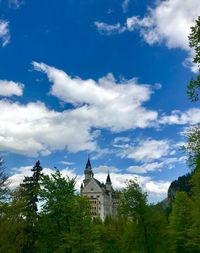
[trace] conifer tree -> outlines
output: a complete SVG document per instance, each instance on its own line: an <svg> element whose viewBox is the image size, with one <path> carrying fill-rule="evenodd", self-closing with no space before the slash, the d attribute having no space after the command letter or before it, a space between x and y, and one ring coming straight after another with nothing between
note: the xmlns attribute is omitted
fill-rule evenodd
<svg viewBox="0 0 200 253"><path fill-rule="evenodd" d="M5 165L4 161L2 157L0 157L0 205L4 203L5 200L8 196L8 192L9 192L7 187L8 185L8 178L6 174L5 173Z"/></svg>
<svg viewBox="0 0 200 253"><path fill-rule="evenodd" d="M192 216L191 211L193 207L193 204L191 200L185 192L178 192L174 200L172 207L172 212L170 216L170 236L171 252L178 253L186 253L193 252L191 249L190 245L188 243L189 235L192 224Z"/></svg>
<svg viewBox="0 0 200 253"><path fill-rule="evenodd" d="M42 174L42 168L39 161L37 161L33 168L30 170L33 172L32 176L26 177L24 178L23 182L20 186L18 193L19 195L19 200L24 204L22 204L21 215L23 215L24 219L24 231L23 231L26 235L25 240L23 244L22 251L22 253L33 253L37 252L36 249L36 245L38 237L37 229L38 223L38 208L37 206L38 202L38 198L40 187L40 181Z"/></svg>

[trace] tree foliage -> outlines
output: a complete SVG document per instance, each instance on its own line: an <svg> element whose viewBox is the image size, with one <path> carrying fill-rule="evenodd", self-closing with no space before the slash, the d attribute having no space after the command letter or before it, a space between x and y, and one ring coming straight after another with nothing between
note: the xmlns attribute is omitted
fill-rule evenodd
<svg viewBox="0 0 200 253"><path fill-rule="evenodd" d="M200 17L198 17L198 19L196 21L195 26L191 27L191 33L189 36L189 46L195 51L195 55L193 61L198 67L199 70L200 66ZM200 88L200 75L198 72L196 79L192 79L188 85L188 96L190 100L194 102L199 100Z"/></svg>

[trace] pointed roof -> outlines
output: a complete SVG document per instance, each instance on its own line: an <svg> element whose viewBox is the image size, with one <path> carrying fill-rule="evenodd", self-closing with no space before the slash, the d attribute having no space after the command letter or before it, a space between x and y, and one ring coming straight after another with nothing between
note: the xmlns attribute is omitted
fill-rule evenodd
<svg viewBox="0 0 200 253"><path fill-rule="evenodd" d="M106 184L111 184L111 181L109 171L108 172L107 179L106 180Z"/></svg>
<svg viewBox="0 0 200 253"><path fill-rule="evenodd" d="M88 158L85 169L87 170L91 170L91 166L90 159L88 156Z"/></svg>

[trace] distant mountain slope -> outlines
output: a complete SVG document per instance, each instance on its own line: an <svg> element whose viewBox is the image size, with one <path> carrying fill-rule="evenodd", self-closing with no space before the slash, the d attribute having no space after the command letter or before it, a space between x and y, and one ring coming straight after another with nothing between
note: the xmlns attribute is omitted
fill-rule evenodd
<svg viewBox="0 0 200 253"><path fill-rule="evenodd" d="M169 200L173 200L173 198L174 198L177 191L180 191L187 192L190 196L191 192L191 185L190 183L193 172L192 172L190 173L189 173L180 177L176 180L172 182L168 190L168 198Z"/></svg>

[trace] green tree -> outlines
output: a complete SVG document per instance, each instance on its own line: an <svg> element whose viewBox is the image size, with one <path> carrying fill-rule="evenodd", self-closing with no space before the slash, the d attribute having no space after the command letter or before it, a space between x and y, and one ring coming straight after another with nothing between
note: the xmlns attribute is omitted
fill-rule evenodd
<svg viewBox="0 0 200 253"><path fill-rule="evenodd" d="M199 162L200 158L200 123L190 128L186 131L187 143L183 148L186 153L188 157L188 162L189 166L194 170Z"/></svg>
<svg viewBox="0 0 200 253"><path fill-rule="evenodd" d="M38 208L37 206L39 201L38 196L40 188L40 181L42 174L42 168L39 161L37 161L33 168L30 170L34 173L29 177L25 177L17 193L19 197L19 202L22 203L22 207L20 211L19 215L22 215L24 218L24 231L23 231L26 235L23 246L22 253L29 253L36 252L36 244L38 237L38 233L37 229L38 225Z"/></svg>
<svg viewBox="0 0 200 253"><path fill-rule="evenodd" d="M2 157L0 157L0 207L3 203L4 205L5 200L9 197L8 182L8 177L5 172L5 165L4 161Z"/></svg>
<svg viewBox="0 0 200 253"><path fill-rule="evenodd" d="M95 235L94 228L90 214L90 204L87 198L75 194L75 178L64 178L58 170L54 174L42 176L42 185L40 194L42 203L40 217L40 237L38 241L38 252L47 253L96 253L101 252L98 245Z"/></svg>
<svg viewBox="0 0 200 253"><path fill-rule="evenodd" d="M195 56L193 61L196 65L197 63L198 68L200 68L200 17L198 17L198 18L196 21L195 26L191 27L191 33L189 36L189 44L191 48L193 48L195 52ZM188 85L188 95L190 100L193 101L197 101L199 100L200 84L200 76L199 72L196 78L197 79L192 79Z"/></svg>
<svg viewBox="0 0 200 253"><path fill-rule="evenodd" d="M42 208L40 220L40 238L38 244L39 252L45 253L46 252L71 252L71 246L69 242L68 245L65 241L65 234L71 232L71 225L70 223L73 216L73 207L75 203L75 179L65 179L58 170L50 176L46 175L42 176L42 187L40 193L42 203Z"/></svg>
<svg viewBox="0 0 200 253"><path fill-rule="evenodd" d="M200 214L200 161L198 158L197 160L197 164L191 180L192 192L191 199L192 199L191 218L192 224L189 231L189 237L188 244L193 251L191 252L200 252L200 218L199 220Z"/></svg>
<svg viewBox="0 0 200 253"><path fill-rule="evenodd" d="M178 192L174 200L172 207L172 212L169 219L170 222L169 227L170 231L170 235L171 241L170 239L171 247L171 252L178 253L186 253L193 252L188 244L189 234L191 230L192 222L192 216L191 212L193 205L192 201L191 200L185 192Z"/></svg>
<svg viewBox="0 0 200 253"><path fill-rule="evenodd" d="M119 218L112 218L111 216L107 216L104 222L99 222L99 223L96 227L96 237L99 242L100 246L101 249L103 253L120 253L121 251L121 241L123 233L123 230L124 224L120 224Z"/></svg>
<svg viewBox="0 0 200 253"><path fill-rule="evenodd" d="M150 250L149 237L148 230L146 222L146 214L148 206L147 203L147 194L142 192L142 190L138 183L134 181L129 181L126 188L123 190L123 194L121 196L121 200L120 209L127 217L133 221L133 228L136 234L141 235L136 238L134 238L135 242L135 248L139 248L138 249L138 252L144 252L149 253L152 251ZM133 252L137 252L137 251L133 251Z"/></svg>

